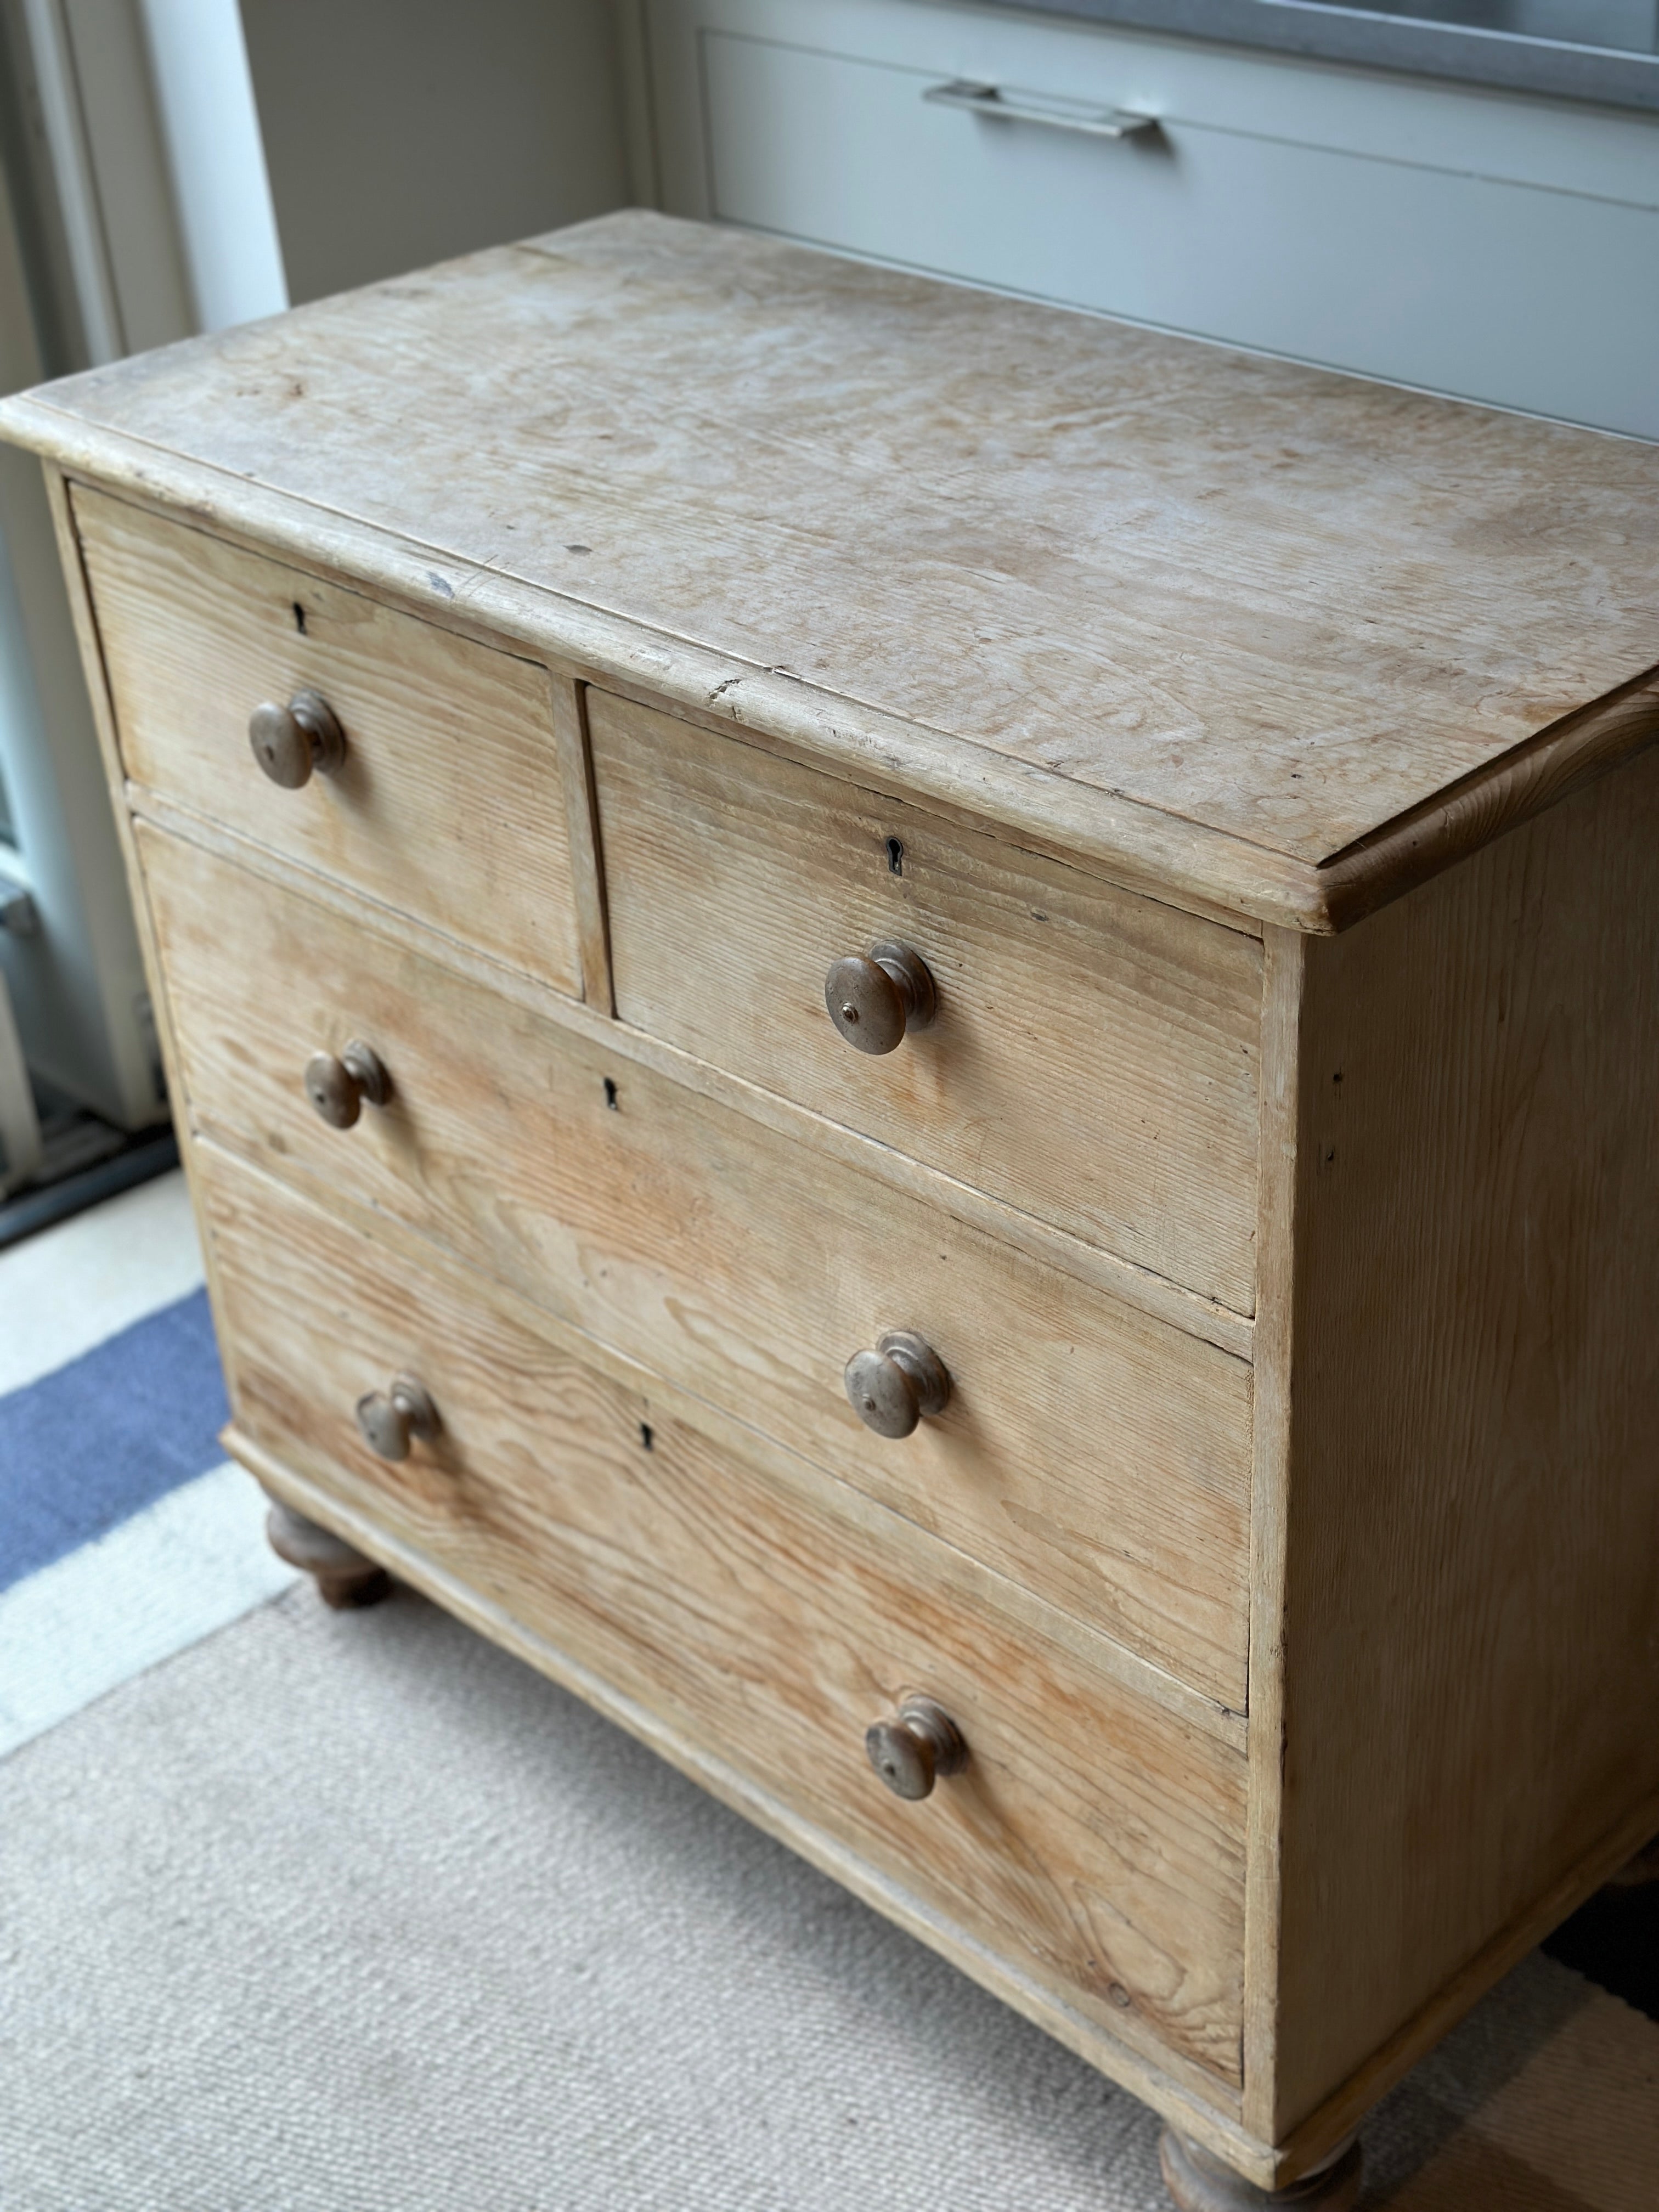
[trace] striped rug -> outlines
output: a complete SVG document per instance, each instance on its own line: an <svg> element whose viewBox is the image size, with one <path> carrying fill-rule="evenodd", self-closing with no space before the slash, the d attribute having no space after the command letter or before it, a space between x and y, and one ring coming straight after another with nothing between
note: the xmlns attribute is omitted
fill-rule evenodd
<svg viewBox="0 0 1659 2212"><path fill-rule="evenodd" d="M216 1445L225 1409L185 1193L176 1173L0 1255L0 2198L3 2212L1164 2212L1153 2117L1054 2044L562 1692L405 1592L368 1613L331 1615L265 1548L260 1495ZM1659 2192L1659 1889L1601 1899L1494 1991L1369 2121L1365 2205L1397 2212L1656 2212Z"/></svg>
<svg viewBox="0 0 1659 2212"><path fill-rule="evenodd" d="M263 1500L248 1477L224 1462L216 1439L227 1411L184 1176L176 1170L0 1254L0 1755L14 1749L120 1684L274 1596L294 1579L263 1542Z"/></svg>

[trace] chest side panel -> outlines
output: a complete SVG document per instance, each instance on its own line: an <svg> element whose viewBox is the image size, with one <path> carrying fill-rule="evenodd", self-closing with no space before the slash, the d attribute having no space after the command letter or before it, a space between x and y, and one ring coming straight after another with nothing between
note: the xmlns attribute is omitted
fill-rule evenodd
<svg viewBox="0 0 1659 2212"><path fill-rule="evenodd" d="M1291 2128L1442 1994L1491 1946L1512 1928L1533 1942L1603 1874L1620 1833L1659 1792L1659 1174L1653 1140L1659 1078L1659 762L1648 758L1602 781L1340 939L1308 945L1301 1018L1286 1510L1283 1850L1277 2129Z"/></svg>

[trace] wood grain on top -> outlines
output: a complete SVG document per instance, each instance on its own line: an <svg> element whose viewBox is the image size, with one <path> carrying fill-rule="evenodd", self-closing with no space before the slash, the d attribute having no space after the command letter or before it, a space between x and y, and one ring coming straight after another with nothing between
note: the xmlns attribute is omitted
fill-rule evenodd
<svg viewBox="0 0 1659 2212"><path fill-rule="evenodd" d="M1568 760L1520 769L1504 755L1659 664L1659 451L1632 441L1480 409L842 260L774 240L631 212L87 374L0 410L0 428L57 457L271 533L272 493L432 553L431 601L463 617L507 582L544 601L547 645L592 653L583 608L653 635L665 670L690 647L729 665L699 703L754 721L752 678L811 688L828 708L820 747L867 763L895 725L957 744L988 795L1018 785L1021 817L1152 847L1159 815L1249 848L1229 902L1318 928L1351 917L1302 878L1474 780L1524 781L1528 796L1464 799L1378 871L1423 874L1552 798L1586 757L1618 757L1659 733L1659 692L1628 703L1611 738L1594 717L1565 733Z"/></svg>

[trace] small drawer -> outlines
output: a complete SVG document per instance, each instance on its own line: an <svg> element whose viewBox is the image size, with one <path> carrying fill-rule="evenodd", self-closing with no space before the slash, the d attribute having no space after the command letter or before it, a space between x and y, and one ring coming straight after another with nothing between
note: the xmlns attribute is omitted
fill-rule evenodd
<svg viewBox="0 0 1659 2212"><path fill-rule="evenodd" d="M382 605L366 595L254 555L97 492L76 487L73 509L93 597L126 775L574 996L582 990L566 806L544 669ZM264 702L285 707L301 691L319 694L338 720L345 751L334 772L311 772L301 787L283 787L261 771L250 743L250 716Z"/></svg>
<svg viewBox="0 0 1659 2212"><path fill-rule="evenodd" d="M238 1435L353 1506L657 1717L686 1748L712 1753L1115 2038L1180 2055L1232 2084L1239 2078L1244 1765L1237 1750L1090 1670L1079 1657L993 1610L967 1610L933 1547L902 1523L849 1522L809 1468L781 1479L781 1455L761 1474L575 1355L562 1333L534 1334L471 1294L454 1273L428 1277L206 1146L198 1152ZM919 1802L890 1795L866 1759L865 1733L918 1693L934 1699L960 1730L967 1760ZM388 1461L366 1443L353 1408L406 1372L427 1391L437 1420L427 1438L380 1426Z"/></svg>
<svg viewBox="0 0 1659 2212"><path fill-rule="evenodd" d="M193 1124L267 1165L387 1212L565 1318L789 1447L1237 1711L1246 1696L1250 1382L1249 1364L633 1060L365 927L139 823L139 840ZM872 1434L850 1405L842 1370L890 1332L913 1332L936 1352L952 1381L949 1403L904 1436ZM353 1043L373 1051L386 1073L382 1105L349 1073ZM316 1093L339 1127L307 1103L307 1062L327 1054Z"/></svg>
<svg viewBox="0 0 1659 2212"><path fill-rule="evenodd" d="M592 690L586 698L605 861L617 1012L626 1020L1245 1314L1253 1310L1261 949L1254 938L1143 898L839 780ZM825 988L832 964L896 941L915 951L937 991L933 1022L882 1053L853 1048L830 1018Z"/></svg>

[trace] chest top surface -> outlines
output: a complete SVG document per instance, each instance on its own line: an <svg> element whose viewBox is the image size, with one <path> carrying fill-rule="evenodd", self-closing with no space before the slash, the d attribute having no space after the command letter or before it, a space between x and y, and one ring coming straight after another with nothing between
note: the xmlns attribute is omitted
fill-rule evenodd
<svg viewBox="0 0 1659 2212"><path fill-rule="evenodd" d="M1247 913L1330 928L1385 895L1364 884L1430 871L1659 732L1659 447L1443 400L837 258L747 234L630 212L91 372L0 406L0 430L52 457L291 546L375 539L395 548L398 588L452 620L513 606L555 649L594 615L637 641L635 675L696 658L665 690L737 721L763 722L769 696L812 721L816 751L890 769L912 734L987 811L1085 849L1127 849Z"/></svg>

